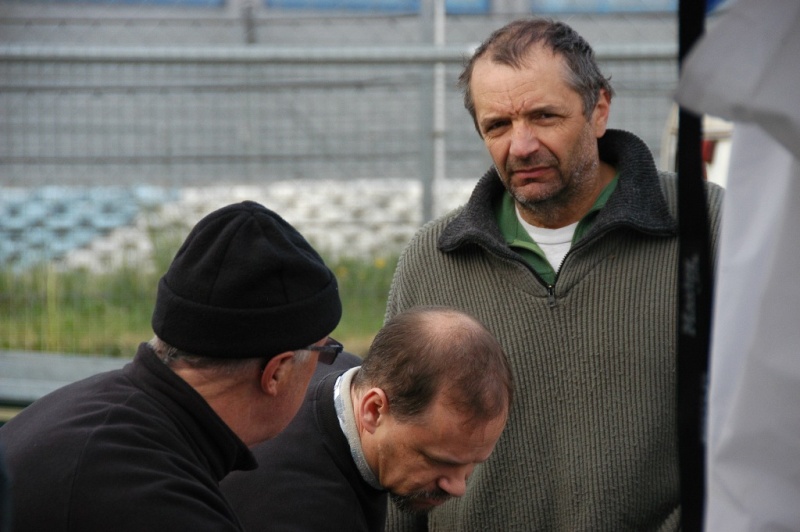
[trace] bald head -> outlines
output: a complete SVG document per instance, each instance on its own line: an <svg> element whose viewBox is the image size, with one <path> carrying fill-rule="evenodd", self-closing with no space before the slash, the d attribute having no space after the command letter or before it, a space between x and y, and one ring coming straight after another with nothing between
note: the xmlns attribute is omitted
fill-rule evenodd
<svg viewBox="0 0 800 532"><path fill-rule="evenodd" d="M445 394L447 404L472 419L485 420L492 419L507 412L513 398L513 380L508 362L500 344L488 329L477 319L462 311L446 307L416 307L394 317L386 323L376 336L353 383L355 390L377 387L383 389L389 401L392 413L397 419L409 420L423 414L440 392Z"/></svg>

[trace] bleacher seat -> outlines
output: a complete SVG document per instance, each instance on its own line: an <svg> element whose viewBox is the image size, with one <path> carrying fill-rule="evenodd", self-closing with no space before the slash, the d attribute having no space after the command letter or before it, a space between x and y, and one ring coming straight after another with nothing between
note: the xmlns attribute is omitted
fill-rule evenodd
<svg viewBox="0 0 800 532"><path fill-rule="evenodd" d="M177 194L174 190L165 190L154 187L86 187L47 186L36 188L10 187L0 188L0 240L3 244L0 248L0 267L23 269L45 262L62 259L71 252L81 248L119 228L131 225L142 211L148 209L152 210L162 202L174 200Z"/></svg>

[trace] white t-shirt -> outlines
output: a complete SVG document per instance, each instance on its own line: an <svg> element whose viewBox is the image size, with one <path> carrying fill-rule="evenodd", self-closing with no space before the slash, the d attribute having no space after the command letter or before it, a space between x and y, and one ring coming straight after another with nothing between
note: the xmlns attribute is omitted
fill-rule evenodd
<svg viewBox="0 0 800 532"><path fill-rule="evenodd" d="M515 209L519 221L522 226L527 232L531 238L540 248L544 253L548 261L557 273L564 258L570 249L573 237L578 224L577 222L561 228L551 229L533 226L525 221L520 214L519 209Z"/></svg>

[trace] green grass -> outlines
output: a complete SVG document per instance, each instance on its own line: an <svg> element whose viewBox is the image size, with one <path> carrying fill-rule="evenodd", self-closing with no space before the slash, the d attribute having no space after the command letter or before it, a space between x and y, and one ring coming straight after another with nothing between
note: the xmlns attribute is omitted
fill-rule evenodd
<svg viewBox="0 0 800 532"><path fill-rule="evenodd" d="M157 254L156 267L151 271L133 268L122 269L112 274L94 274L83 271L62 272L50 267L41 267L20 273L8 271L0 272L0 349L20 350L131 357L140 342L149 340L153 334L150 323L158 280L167 267L175 248L165 245ZM396 264L396 258L380 259L365 261L347 259L326 262L336 274L344 307L342 320L333 334L351 352L364 356L373 337L382 324L392 274Z"/></svg>

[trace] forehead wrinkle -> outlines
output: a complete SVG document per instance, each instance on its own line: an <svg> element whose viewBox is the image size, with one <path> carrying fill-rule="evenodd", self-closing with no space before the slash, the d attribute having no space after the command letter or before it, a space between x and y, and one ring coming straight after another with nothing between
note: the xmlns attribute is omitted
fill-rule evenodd
<svg viewBox="0 0 800 532"><path fill-rule="evenodd" d="M556 56L562 74L555 82L546 74L528 72L524 69L516 69L503 64L493 63L494 67L508 69L507 75L499 76L495 73L482 77L491 81L473 88L476 115L479 123L496 118L514 118L538 111L547 110L565 115L572 114L569 102L574 99L580 103L580 96L569 84L563 72L566 67L561 56Z"/></svg>
<svg viewBox="0 0 800 532"><path fill-rule="evenodd" d="M489 88L475 93L476 107L476 111L481 118L510 115L514 116L524 112L531 106L530 101L532 97L526 94L536 89L529 87L535 83L531 80L525 80L512 86Z"/></svg>

